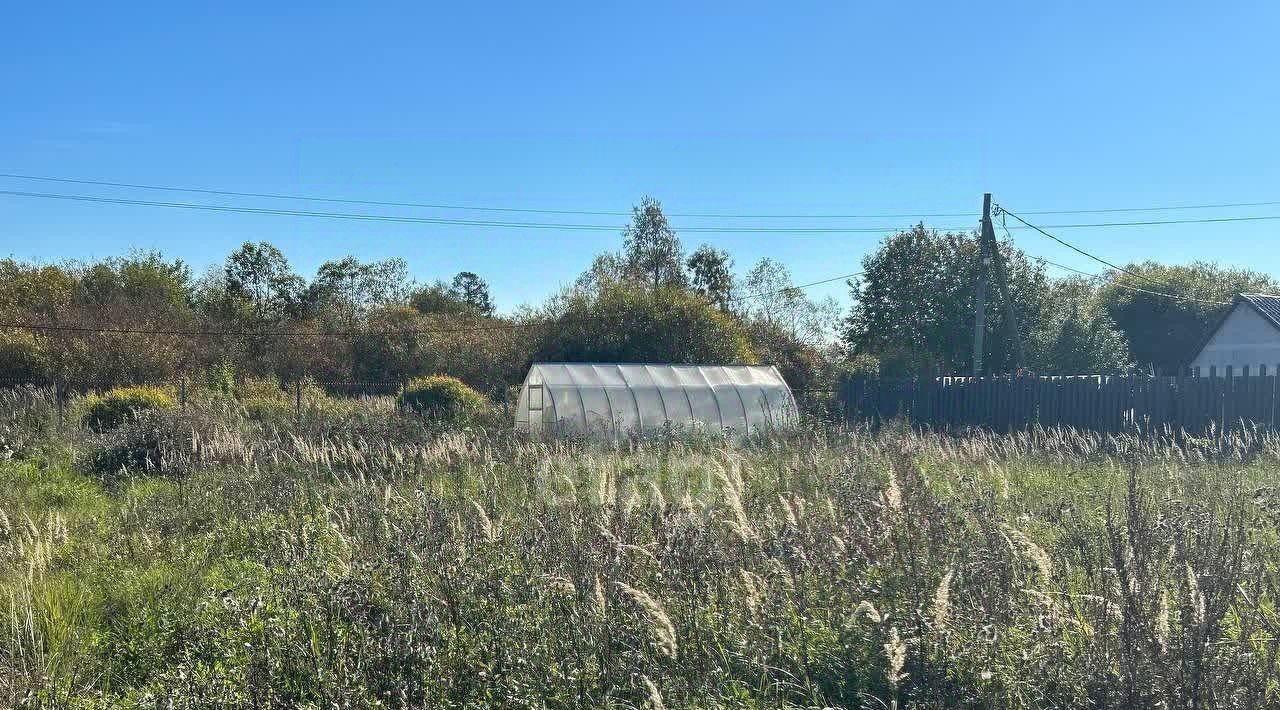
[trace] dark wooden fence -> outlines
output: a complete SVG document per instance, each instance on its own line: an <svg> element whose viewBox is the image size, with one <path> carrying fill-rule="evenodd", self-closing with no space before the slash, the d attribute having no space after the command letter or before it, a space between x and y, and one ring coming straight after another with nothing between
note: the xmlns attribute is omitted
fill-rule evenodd
<svg viewBox="0 0 1280 710"><path fill-rule="evenodd" d="M1248 375L1223 377L1169 376L1112 376L1100 375L1053 377L970 377L846 379L837 394L848 422L879 421L900 417L917 424L939 427L977 426L998 431L1010 431L1041 425L1046 427L1063 426L1109 433L1166 426L1200 433L1211 427L1228 428L1247 422L1276 427L1280 394L1276 375Z"/></svg>

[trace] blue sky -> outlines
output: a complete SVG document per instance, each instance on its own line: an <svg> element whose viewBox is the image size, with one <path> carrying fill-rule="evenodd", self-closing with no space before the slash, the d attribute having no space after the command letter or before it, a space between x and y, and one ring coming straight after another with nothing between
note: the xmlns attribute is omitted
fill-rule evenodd
<svg viewBox="0 0 1280 710"><path fill-rule="evenodd" d="M0 172L156 184L451 204L617 211L653 194L672 212L865 214L972 211L972 217L929 220L939 226L973 225L984 190L1015 211L1280 200L1280 54L1274 49L1280 6L1274 3L992 3L980 6L945 3L471 3L347 5L225 2L210 6L22 3L9 7L0 37ZM534 231L195 212L0 196L2 251L27 260L91 259L154 247L204 269L246 239L272 241L308 276L326 258L405 256L416 278L427 281L467 269L487 278L502 308L540 300L586 267L594 253L619 245L617 233ZM1060 235L1110 259L1215 260L1280 274L1279 220L1232 224L1063 230ZM740 270L764 255L787 263L799 283L854 271L878 235L684 234L689 249L704 241L733 252ZM485 219L503 215L273 202L0 179L0 189L259 206ZM672 219L676 226L776 225L896 226L911 220ZM1026 251L1092 271L1099 265L1031 233L1014 232ZM1132 215L1123 218L1280 214L1279 206ZM521 219L613 224L622 218L528 216ZM1114 221L1088 216L1040 218L1043 223ZM839 283L814 292L846 296Z"/></svg>

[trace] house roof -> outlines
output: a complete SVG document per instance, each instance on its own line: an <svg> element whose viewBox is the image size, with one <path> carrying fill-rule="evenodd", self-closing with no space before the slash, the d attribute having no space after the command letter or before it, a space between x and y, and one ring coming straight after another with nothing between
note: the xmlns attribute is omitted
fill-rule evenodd
<svg viewBox="0 0 1280 710"><path fill-rule="evenodd" d="M1241 303L1247 304L1275 328L1280 332L1280 296L1276 295L1239 293L1233 299L1231 307L1224 312L1212 329L1209 330L1193 353L1191 358L1188 362L1194 361L1211 341L1213 337Z"/></svg>
<svg viewBox="0 0 1280 710"><path fill-rule="evenodd" d="M1280 295L1250 294L1241 293L1236 297L1236 302L1244 301L1248 303L1261 315L1268 320L1280 330Z"/></svg>

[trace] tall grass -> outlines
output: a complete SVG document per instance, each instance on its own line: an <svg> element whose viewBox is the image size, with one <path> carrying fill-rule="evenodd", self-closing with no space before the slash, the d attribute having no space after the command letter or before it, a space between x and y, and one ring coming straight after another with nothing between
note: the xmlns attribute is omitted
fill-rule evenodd
<svg viewBox="0 0 1280 710"><path fill-rule="evenodd" d="M1277 703L1280 570L1277 436L1253 429L1192 438L1169 431L1110 437L1055 429L1004 435L829 428L760 437L746 444L678 436L608 445L523 439L496 429L440 427L375 406L264 420L227 408L199 407L138 421L110 434L42 428L11 447L0 480L0 706L157 707L1257 707ZM102 451L141 442L154 453L133 470L107 472L93 466Z"/></svg>

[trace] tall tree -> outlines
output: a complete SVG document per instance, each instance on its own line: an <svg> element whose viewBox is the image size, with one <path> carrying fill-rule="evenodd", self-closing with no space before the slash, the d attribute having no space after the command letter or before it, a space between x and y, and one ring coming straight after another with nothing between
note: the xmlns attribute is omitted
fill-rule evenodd
<svg viewBox="0 0 1280 710"><path fill-rule="evenodd" d="M1131 367L1128 343L1098 299L1099 288L1093 281L1077 276L1050 281L1040 318L1030 326L1030 335L1027 352L1031 369L1040 374L1099 374L1127 370Z"/></svg>
<svg viewBox="0 0 1280 710"><path fill-rule="evenodd" d="M283 317L295 309L300 300L303 287L303 280L293 273L285 256L276 246L264 241L256 243L246 242L227 257L225 268L225 286L229 297L246 301L259 319L270 319Z"/></svg>
<svg viewBox="0 0 1280 710"><path fill-rule="evenodd" d="M684 270L682 246L677 236L670 226L659 202L651 197L643 197L641 204L633 207L632 222L623 232L624 242L623 262L626 275L655 290L664 287L676 286L683 287L687 282Z"/></svg>
<svg viewBox="0 0 1280 710"><path fill-rule="evenodd" d="M874 355L880 359L882 373L915 374L922 371L967 372L971 369L974 284L979 262L978 242L972 234L941 233L918 225L912 229L888 237L877 251L863 258L863 276L849 282L855 304L845 323L844 339L854 354ZM1046 279L1041 267L1032 263L1007 241L999 244L1008 272L1011 296L1018 308L1026 338L1026 326L1038 320L1046 291ZM1007 335L1003 308L988 308L985 362L995 371L1007 371L1013 368L1012 344Z"/></svg>
<svg viewBox="0 0 1280 710"><path fill-rule="evenodd" d="M1141 368L1172 372L1184 365L1195 355L1193 351L1208 334L1225 311L1234 294L1241 292L1280 293L1280 285L1269 276L1245 269L1234 269L1207 262L1170 266L1149 261L1126 266L1127 272L1108 272L1108 282L1099 295L1106 311L1127 338L1133 361ZM1154 291L1172 296L1157 295Z"/></svg>
<svg viewBox="0 0 1280 710"><path fill-rule="evenodd" d="M125 257L109 258L86 267L80 273L79 299L85 303L98 305L127 304L133 308L160 309L187 307L192 299L193 284L190 268L180 259L168 261L158 251L135 252Z"/></svg>
<svg viewBox="0 0 1280 710"><path fill-rule="evenodd" d="M366 263L350 255L341 259L328 261L320 266L309 290L309 300L314 304L334 303L340 304L348 321L352 323L371 307L401 303L408 297L409 284L407 264L404 259L396 258Z"/></svg>
<svg viewBox="0 0 1280 710"><path fill-rule="evenodd" d="M692 253L686 263L691 275L691 287L723 311L728 311L734 284L734 278L732 272L733 261L726 251L718 250L710 245L704 244Z"/></svg>
<svg viewBox="0 0 1280 710"><path fill-rule="evenodd" d="M457 274L452 281L451 287L456 297L468 305L481 315L488 317L493 315L495 308L492 302L488 284L474 272L464 271Z"/></svg>
<svg viewBox="0 0 1280 710"><path fill-rule="evenodd" d="M747 274L744 280L744 290L749 299L743 301L742 312L749 320L758 321L769 327L783 331L800 343L815 347L828 340L828 336L839 317L839 306L833 298L816 301L810 299L802 289L795 287L789 270L781 263L767 257L761 259Z"/></svg>

